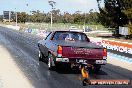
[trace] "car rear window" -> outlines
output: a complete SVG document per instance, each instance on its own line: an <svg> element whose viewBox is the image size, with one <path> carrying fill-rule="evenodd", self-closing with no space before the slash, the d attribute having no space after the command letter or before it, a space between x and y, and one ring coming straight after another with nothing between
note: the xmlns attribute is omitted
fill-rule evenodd
<svg viewBox="0 0 132 88"><path fill-rule="evenodd" d="M85 41L89 42L89 40L85 34L76 32L55 32L54 37L53 35L53 40L64 40L67 41L65 40L70 41Z"/></svg>

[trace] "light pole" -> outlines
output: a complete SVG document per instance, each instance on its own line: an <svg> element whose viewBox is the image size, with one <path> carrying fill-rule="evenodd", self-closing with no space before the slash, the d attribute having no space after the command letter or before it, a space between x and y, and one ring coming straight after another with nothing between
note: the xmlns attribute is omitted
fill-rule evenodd
<svg viewBox="0 0 132 88"><path fill-rule="evenodd" d="M86 23L86 12L83 14L85 15L84 18L84 31L85 33Z"/></svg>
<svg viewBox="0 0 132 88"><path fill-rule="evenodd" d="M53 19L52 10L51 12L51 27L52 29Z"/></svg>
<svg viewBox="0 0 132 88"><path fill-rule="evenodd" d="M9 11L9 22L10 24L11 16L11 11Z"/></svg>
<svg viewBox="0 0 132 88"><path fill-rule="evenodd" d="M49 1L48 1L50 6L52 7L51 16L51 27L52 29L53 19L53 12L52 14L53 9L56 9L54 7L56 3L56 2L51 0Z"/></svg>
<svg viewBox="0 0 132 88"><path fill-rule="evenodd" d="M88 10L84 11L84 31L85 33L86 25L86 19L87 11ZM86 2L85 8L87 9L87 4Z"/></svg>
<svg viewBox="0 0 132 88"><path fill-rule="evenodd" d="M15 7L16 18L15 16L16 20L16 27L17 25L17 12Z"/></svg>

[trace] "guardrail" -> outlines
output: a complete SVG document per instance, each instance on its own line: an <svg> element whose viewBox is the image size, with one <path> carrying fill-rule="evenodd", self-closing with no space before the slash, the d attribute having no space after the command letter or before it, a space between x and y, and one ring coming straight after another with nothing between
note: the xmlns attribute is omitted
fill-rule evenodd
<svg viewBox="0 0 132 88"><path fill-rule="evenodd" d="M112 40L105 39L101 38L97 38L89 37L91 41L91 42L95 43L99 45L101 45L106 48L112 50L113 50L124 53L132 54L132 43L123 42Z"/></svg>

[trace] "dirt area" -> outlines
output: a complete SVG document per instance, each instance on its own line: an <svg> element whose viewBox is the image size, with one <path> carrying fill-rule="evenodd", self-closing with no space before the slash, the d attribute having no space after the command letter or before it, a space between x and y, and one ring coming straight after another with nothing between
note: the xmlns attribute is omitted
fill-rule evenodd
<svg viewBox="0 0 132 88"><path fill-rule="evenodd" d="M0 88L34 88L27 78L25 77L23 73L16 64L14 60L13 59L13 58L8 51L8 50L1 45L0 46Z"/></svg>

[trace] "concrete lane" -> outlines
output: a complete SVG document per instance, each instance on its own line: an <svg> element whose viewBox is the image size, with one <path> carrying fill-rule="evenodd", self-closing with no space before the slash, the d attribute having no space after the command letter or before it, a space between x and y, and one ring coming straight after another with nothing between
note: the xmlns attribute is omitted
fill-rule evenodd
<svg viewBox="0 0 132 88"><path fill-rule="evenodd" d="M25 33L12 30L2 27L0 27L0 38L5 38L1 41L1 45L2 45L9 51L17 65L28 79L35 88L82 88L81 81L79 80L80 72L74 71L72 71L68 69L61 69L61 68L56 71L49 71L46 64L43 62L39 62L38 59L38 53L37 42L42 38L40 38L36 36ZM95 75L91 73L90 76L91 79L128 79L132 80L132 72L128 70L110 64L106 64L108 65L103 66L100 72L95 77ZM132 86L121 86L123 87L116 85L118 86L113 85L109 86L104 85L100 86L95 85L91 85L87 87L90 88L96 88L94 87L101 88L131 88Z"/></svg>
<svg viewBox="0 0 132 88"><path fill-rule="evenodd" d="M29 81L25 76L24 74L23 76L23 73L16 64L13 58L10 54L6 48L1 45L0 46L0 75L2 82L1 80L0 86L1 84L0 88L25 88L23 87L28 88L34 88Z"/></svg>

